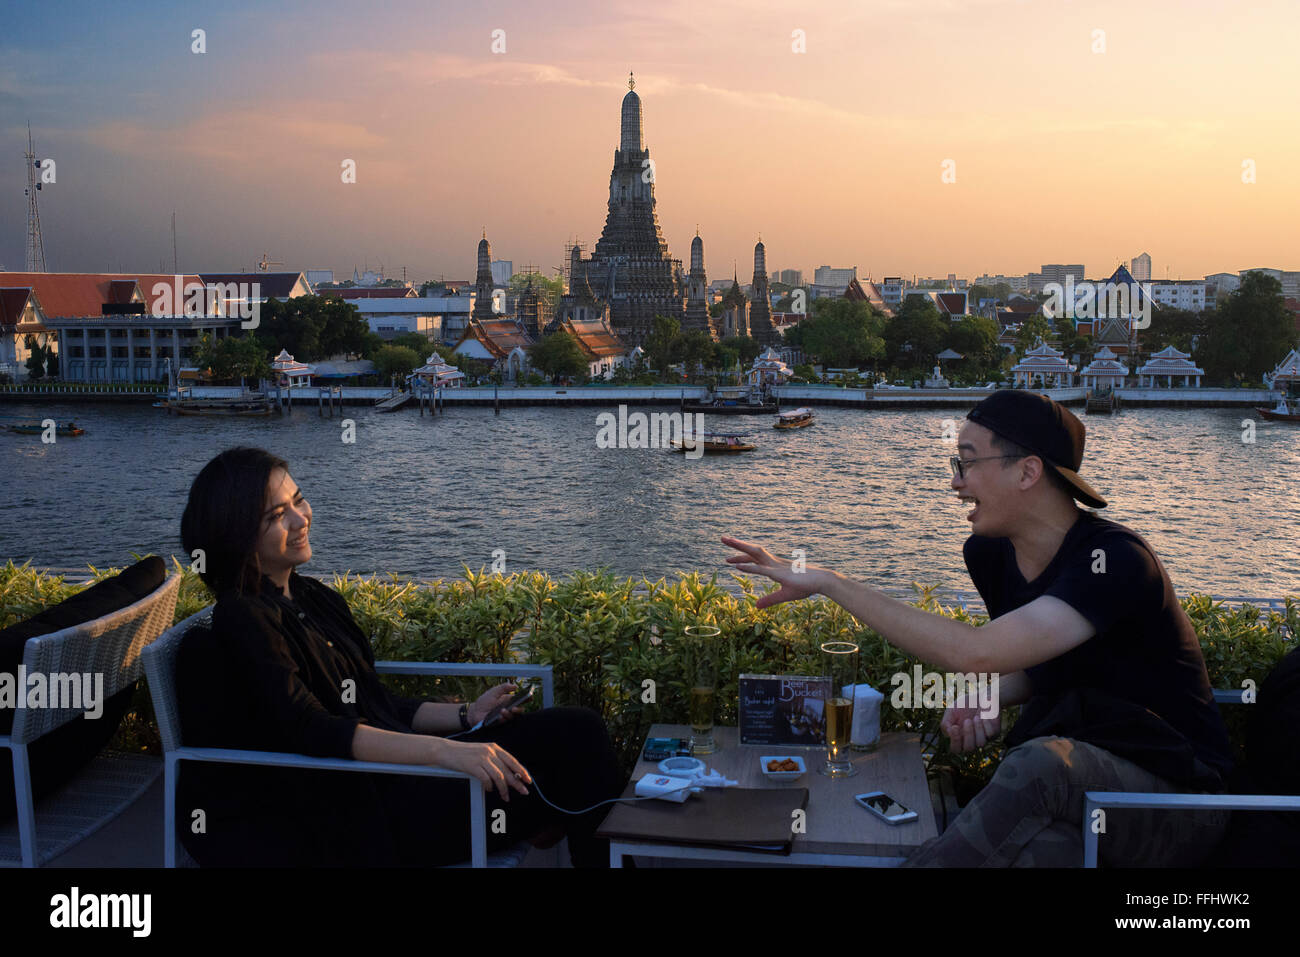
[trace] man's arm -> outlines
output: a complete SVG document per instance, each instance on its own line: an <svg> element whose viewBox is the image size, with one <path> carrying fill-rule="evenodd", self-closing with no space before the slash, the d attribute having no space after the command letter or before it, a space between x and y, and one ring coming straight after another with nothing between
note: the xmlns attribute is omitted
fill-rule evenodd
<svg viewBox="0 0 1300 957"><path fill-rule="evenodd" d="M1006 674L1052 659L1079 645L1095 634L1093 626L1067 603L1047 595L979 627L918 609L830 570L818 569L815 590L841 605L858 620L907 653L949 671ZM1010 689L1002 689L1002 700L1011 704L1008 694ZM802 575L814 575L814 569L809 568Z"/></svg>

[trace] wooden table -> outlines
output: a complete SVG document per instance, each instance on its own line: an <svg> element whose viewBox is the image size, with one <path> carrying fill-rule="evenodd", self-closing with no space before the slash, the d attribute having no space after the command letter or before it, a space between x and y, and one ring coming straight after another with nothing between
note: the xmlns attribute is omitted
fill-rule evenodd
<svg viewBox="0 0 1300 957"><path fill-rule="evenodd" d="M747 788L807 788L809 792L805 833L795 835L790 856L735 849L710 848L623 839L611 840L611 866L621 867L623 856L771 864L838 866L897 866L911 852L938 833L917 734L884 733L875 752L853 754L852 762L859 772L853 777L832 780L817 771L825 759L825 749L793 749L783 746L740 746L737 728L714 727L717 752L700 758L707 766ZM916 821L891 826L854 803L854 794L882 790L919 815ZM764 755L801 755L809 771L794 782L775 782L762 775L759 758ZM655 724L647 737L692 737L689 725ZM624 797L634 796L635 782L647 773L658 772L657 763L640 760L636 766ZM624 805L615 805L606 822L615 822Z"/></svg>

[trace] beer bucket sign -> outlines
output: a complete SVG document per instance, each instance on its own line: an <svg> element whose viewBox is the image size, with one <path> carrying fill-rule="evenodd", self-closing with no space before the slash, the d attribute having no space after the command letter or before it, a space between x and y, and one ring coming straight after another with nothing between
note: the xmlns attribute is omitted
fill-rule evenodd
<svg viewBox="0 0 1300 957"><path fill-rule="evenodd" d="M829 678L813 676L782 676L743 674L738 676L740 744L745 745L779 745L785 747L824 747L826 723L824 709L829 690Z"/></svg>

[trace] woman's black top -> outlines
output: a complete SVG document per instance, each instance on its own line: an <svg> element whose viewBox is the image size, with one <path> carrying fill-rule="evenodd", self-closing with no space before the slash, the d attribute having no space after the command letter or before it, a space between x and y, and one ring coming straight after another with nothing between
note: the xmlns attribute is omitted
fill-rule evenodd
<svg viewBox="0 0 1300 957"><path fill-rule="evenodd" d="M317 580L290 574L291 600L264 575L258 595L224 592L218 596L211 629L188 634L179 654L177 678L184 745L260 750L352 759L351 743L358 723L410 734L413 716L424 699L395 696L379 680L369 642L356 624L342 596ZM293 832L346 833L350 841L381 856L386 835L375 829L380 802L365 774L182 762L176 815L185 844L198 859L228 852L232 859L247 860L270 843L305 864L313 858ZM206 833L194 833L199 809Z"/></svg>

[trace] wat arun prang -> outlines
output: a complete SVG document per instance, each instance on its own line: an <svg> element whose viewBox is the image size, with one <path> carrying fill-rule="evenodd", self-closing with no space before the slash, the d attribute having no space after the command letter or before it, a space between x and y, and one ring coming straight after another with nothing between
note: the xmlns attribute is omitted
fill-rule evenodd
<svg viewBox="0 0 1300 957"><path fill-rule="evenodd" d="M628 345L642 345L653 330L656 316L678 319L684 330L705 330L715 340L721 337L721 326L708 312L702 241L698 234L693 241L690 274L683 274L681 261L673 259L659 225L655 206L653 166L643 140L641 101L629 76L629 91L622 100L619 148L615 151L605 227L589 259L576 252L571 260L570 298L585 292L608 305L611 326ZM755 248L754 298L749 312L747 333L766 346L780 341L771 323L764 247L760 241Z"/></svg>

